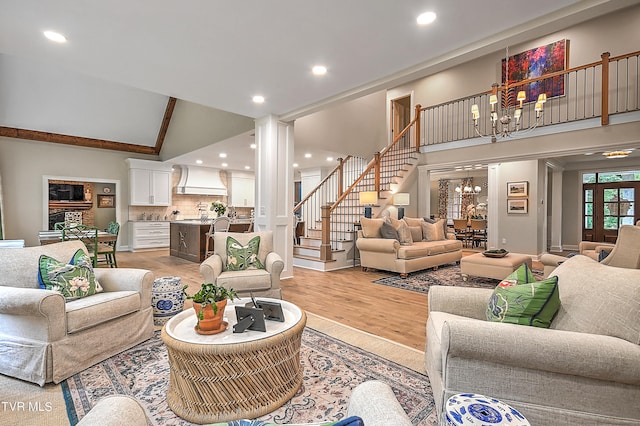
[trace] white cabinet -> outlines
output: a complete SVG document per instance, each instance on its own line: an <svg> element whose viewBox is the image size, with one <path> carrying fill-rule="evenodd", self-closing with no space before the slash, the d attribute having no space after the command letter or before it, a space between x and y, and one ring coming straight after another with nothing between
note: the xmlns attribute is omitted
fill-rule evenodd
<svg viewBox="0 0 640 426"><path fill-rule="evenodd" d="M231 172L231 179L230 177L231 185L231 193L229 205L236 207L255 207L255 178L253 174L250 174L238 172Z"/></svg>
<svg viewBox="0 0 640 426"><path fill-rule="evenodd" d="M130 222L130 245L132 250L141 249L160 248L169 247L170 243L170 223L167 221L143 221L133 222Z"/></svg>
<svg viewBox="0 0 640 426"><path fill-rule="evenodd" d="M151 161L132 159L128 159L130 168L129 172L130 184L130 205L139 206L167 206L171 205L171 166L162 163Z"/></svg>

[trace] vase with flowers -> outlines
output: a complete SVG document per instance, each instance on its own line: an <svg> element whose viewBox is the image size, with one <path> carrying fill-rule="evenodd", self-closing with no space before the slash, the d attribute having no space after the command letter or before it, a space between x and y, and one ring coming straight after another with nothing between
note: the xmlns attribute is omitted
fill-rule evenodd
<svg viewBox="0 0 640 426"><path fill-rule="evenodd" d="M225 204L222 202L217 200L211 203L210 211L214 211L216 213L217 217L223 216L225 213L227 208Z"/></svg>

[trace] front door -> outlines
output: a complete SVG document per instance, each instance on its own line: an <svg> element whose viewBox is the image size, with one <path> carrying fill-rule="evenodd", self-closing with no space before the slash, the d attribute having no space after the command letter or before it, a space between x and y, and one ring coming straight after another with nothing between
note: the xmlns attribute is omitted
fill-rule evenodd
<svg viewBox="0 0 640 426"><path fill-rule="evenodd" d="M590 241L615 243L619 227L623 225L633 225L639 219L640 215L635 208L635 200L640 192L640 182L609 182L605 183L583 184L583 191L584 200L583 205L584 218L583 223L583 240Z"/></svg>

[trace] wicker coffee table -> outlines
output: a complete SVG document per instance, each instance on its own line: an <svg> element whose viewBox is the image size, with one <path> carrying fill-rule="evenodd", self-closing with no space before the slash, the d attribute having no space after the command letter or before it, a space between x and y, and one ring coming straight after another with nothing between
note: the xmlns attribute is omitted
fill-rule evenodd
<svg viewBox="0 0 640 426"><path fill-rule="evenodd" d="M196 318L193 309L188 309L170 319L162 330L162 339L167 347L170 370L170 379L167 394L168 406L179 416L193 423L211 423L258 417L273 411L293 397L302 382L302 370L299 353L302 333L306 323L306 314L293 303L274 299L262 298L259 299L281 303L286 322L266 321L267 333L249 330L239 334L233 334L233 326L236 322L235 304L244 306L248 299L236 300L234 305L229 304L226 309L224 321L228 321L228 328L218 335L200 335L195 332Z"/></svg>

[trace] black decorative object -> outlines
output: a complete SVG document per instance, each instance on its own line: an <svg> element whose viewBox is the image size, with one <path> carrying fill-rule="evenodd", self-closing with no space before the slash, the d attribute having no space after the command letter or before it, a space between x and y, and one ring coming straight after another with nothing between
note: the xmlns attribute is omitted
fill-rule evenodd
<svg viewBox="0 0 640 426"><path fill-rule="evenodd" d="M233 333L241 333L248 329L257 331L266 332L266 327L265 322L264 311L261 309L238 306L235 307L237 322L233 327Z"/></svg>

